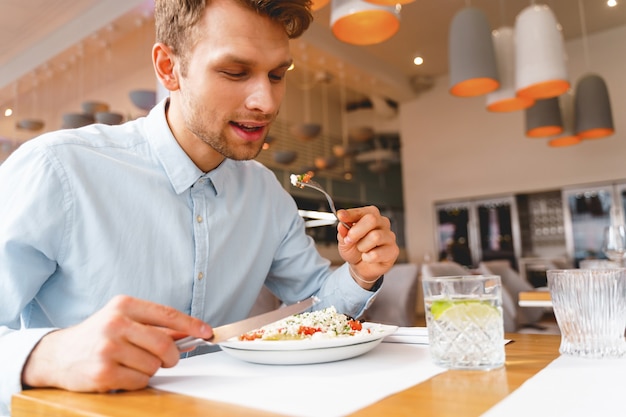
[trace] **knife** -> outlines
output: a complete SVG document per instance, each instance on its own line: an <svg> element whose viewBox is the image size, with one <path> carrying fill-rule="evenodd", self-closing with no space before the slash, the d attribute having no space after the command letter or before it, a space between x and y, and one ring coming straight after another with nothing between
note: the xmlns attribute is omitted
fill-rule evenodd
<svg viewBox="0 0 626 417"><path fill-rule="evenodd" d="M225 341L231 338L259 328L294 314L300 313L310 308L321 301L318 297L314 296L288 306L279 308L275 310L232 323L214 328L212 337L207 340L190 336L177 340L176 344L180 352L202 345L214 345Z"/></svg>

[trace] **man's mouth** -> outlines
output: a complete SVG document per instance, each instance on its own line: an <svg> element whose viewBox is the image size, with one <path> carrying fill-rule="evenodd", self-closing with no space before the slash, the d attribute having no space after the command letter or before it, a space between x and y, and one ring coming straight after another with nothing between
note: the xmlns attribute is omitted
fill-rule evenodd
<svg viewBox="0 0 626 417"><path fill-rule="evenodd" d="M266 125L266 124L259 125L242 123L231 122L231 124L240 129L247 132L256 132L263 129Z"/></svg>

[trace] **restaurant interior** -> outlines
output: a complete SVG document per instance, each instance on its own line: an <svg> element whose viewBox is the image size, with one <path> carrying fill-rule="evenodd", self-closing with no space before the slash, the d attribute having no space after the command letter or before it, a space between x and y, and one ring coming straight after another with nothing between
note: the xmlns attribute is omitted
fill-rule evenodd
<svg viewBox="0 0 626 417"><path fill-rule="evenodd" d="M626 84L623 80L626 63L623 41L626 37L626 5L621 2L556 0L545 2L555 17L563 54L554 53L565 68L566 92L559 92L561 124L566 132L529 136L532 107L500 110L489 108L490 93L454 94L455 58L452 50L454 20L466 10L479 10L493 34L513 28L524 10L536 2L519 0L438 1L422 0L395 6L381 6L395 23L377 24L364 30L370 37L352 36L332 26L336 6L317 1L314 24L302 38L291 41L295 67L288 76L287 96L259 160L273 170L298 203L321 252L334 262L340 262L336 251L334 226L317 213L330 211L322 194L290 186L289 174L311 171L335 199L338 209L373 203L390 218L402 252L398 263L421 265L446 260L476 271L482 261L508 260L513 269L534 287L545 286L545 270L552 267L577 266L582 259L605 257L600 249L601 228L626 216L626 169L621 159L626 149L622 114L626 109ZM118 123L144 115L164 94L153 76L149 51L154 38L151 0L99 1L36 0L27 4L19 1L4 2L0 35L0 162L22 143L46 131L100 121ZM604 82L609 101L602 110L612 123L610 132L602 137L563 140L570 129L573 97L581 80L591 73ZM412 295L418 315L423 311L420 295Z"/></svg>
<svg viewBox="0 0 626 417"><path fill-rule="evenodd" d="M311 171L340 208L374 204L390 219L401 250L397 264L386 274L384 286L362 320L401 327L408 342L384 343L366 356L351 352L352 361L258 368L213 353L167 370L161 369L146 390L91 395L50 389L24 390L13 397L12 412L16 416L206 415L208 408L216 415L381 416L535 416L617 414L623 409L623 359L588 362L559 355L559 331L546 287L548 269L579 268L586 262L606 261L601 232L608 225L626 223L626 81L626 0L312 0L315 20L303 37L291 41L294 65L287 78L287 95L258 160L270 168L295 199L320 252L338 266L335 223L323 194L291 186L290 175ZM166 94L155 79L149 53L154 40L153 0L7 0L0 3L0 164L25 142L45 132L95 123L117 124L143 116ZM488 372L446 370L432 365L424 338L425 308L420 278L469 274L499 275L511 299L503 299L506 365ZM281 304L269 294L262 295L254 313L270 310ZM325 394L324 400L303 404L302 387Z"/></svg>

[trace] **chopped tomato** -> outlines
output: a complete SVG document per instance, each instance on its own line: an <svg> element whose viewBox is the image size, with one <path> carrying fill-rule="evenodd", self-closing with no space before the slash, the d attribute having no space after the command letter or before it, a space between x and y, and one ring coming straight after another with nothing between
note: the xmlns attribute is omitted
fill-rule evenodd
<svg viewBox="0 0 626 417"><path fill-rule="evenodd" d="M317 332L323 331L321 330L323 329L319 328L304 326L300 326L299 331L298 329L298 334L303 335L311 335Z"/></svg>
<svg viewBox="0 0 626 417"><path fill-rule="evenodd" d="M301 181L305 183L308 183L314 175L314 173L313 171L309 171L304 174L302 174L302 179Z"/></svg>
<svg viewBox="0 0 626 417"><path fill-rule="evenodd" d="M262 330L260 331L255 331L243 334L244 335L239 336L239 340L246 341L250 341L262 338L264 332Z"/></svg>
<svg viewBox="0 0 626 417"><path fill-rule="evenodd" d="M348 323L352 330L357 331L363 330L362 329L362 323L356 320L349 320L349 322Z"/></svg>

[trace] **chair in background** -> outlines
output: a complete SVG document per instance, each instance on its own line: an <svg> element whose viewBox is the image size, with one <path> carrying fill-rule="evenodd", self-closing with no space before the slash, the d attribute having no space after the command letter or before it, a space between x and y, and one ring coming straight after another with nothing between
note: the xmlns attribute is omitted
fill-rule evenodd
<svg viewBox="0 0 626 417"><path fill-rule="evenodd" d="M407 327L415 326L416 318L418 275L418 265L410 263L401 263L395 265L385 274L384 283L374 301L360 319L372 322ZM273 310L281 306L281 301L264 285L249 315L252 316Z"/></svg>
<svg viewBox="0 0 626 417"><path fill-rule="evenodd" d="M457 263L449 261L422 264L422 277L437 277L463 275L472 275L474 272ZM517 320L517 304L503 283L502 290L502 301L504 328L505 332L514 332L518 329ZM492 275L499 275L494 273L486 273ZM484 272L478 272L484 274Z"/></svg>
<svg viewBox="0 0 626 417"><path fill-rule="evenodd" d="M472 272L465 267L458 263L453 261L442 261L440 262L435 262L422 264L421 273L422 277L439 277L443 276L466 275L470 275Z"/></svg>
<svg viewBox="0 0 626 417"><path fill-rule="evenodd" d="M384 283L374 301L361 318L367 321L404 327L408 327L415 326L416 318L418 275L419 270L417 265L412 263L402 263L394 265L385 275Z"/></svg>
<svg viewBox="0 0 626 417"><path fill-rule="evenodd" d="M513 300L513 306L516 312L516 327L535 327L545 314L545 309L538 307L519 307L519 293L522 292L534 291L536 289L527 281L525 281L517 271L513 269L509 260L493 260L491 261L484 261L479 263L478 272L484 274L497 275L501 277L502 283L507 292Z"/></svg>
<svg viewBox="0 0 626 417"><path fill-rule="evenodd" d="M622 266L618 263L610 260L602 259L584 259L579 262L580 269L610 269L619 268Z"/></svg>

